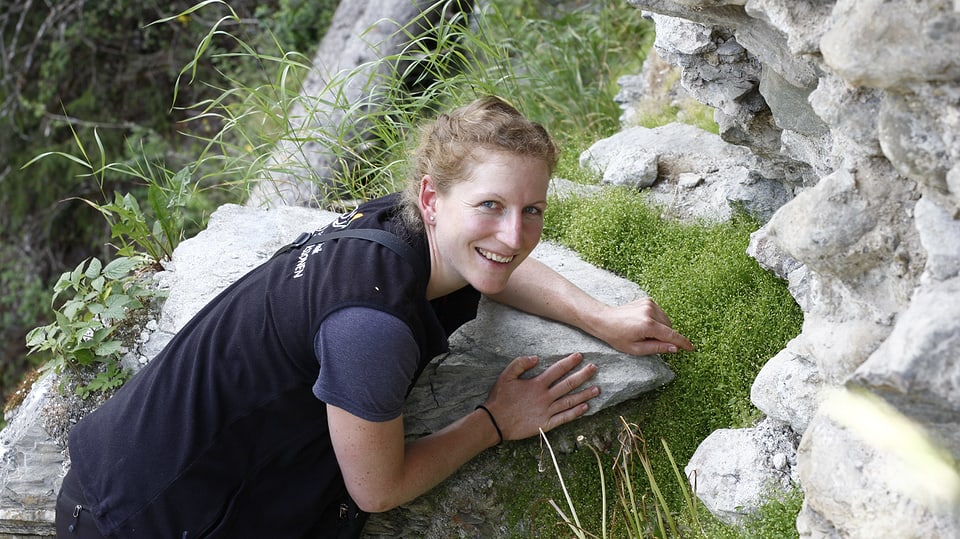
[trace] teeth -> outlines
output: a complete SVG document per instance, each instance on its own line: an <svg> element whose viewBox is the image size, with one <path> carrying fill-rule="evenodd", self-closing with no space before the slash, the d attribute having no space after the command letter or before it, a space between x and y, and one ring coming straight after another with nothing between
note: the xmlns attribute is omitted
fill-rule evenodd
<svg viewBox="0 0 960 539"><path fill-rule="evenodd" d="M500 263L507 263L511 262L514 258L513 256L506 257L500 256L496 254L482 249L478 249L478 251L481 255L490 260Z"/></svg>

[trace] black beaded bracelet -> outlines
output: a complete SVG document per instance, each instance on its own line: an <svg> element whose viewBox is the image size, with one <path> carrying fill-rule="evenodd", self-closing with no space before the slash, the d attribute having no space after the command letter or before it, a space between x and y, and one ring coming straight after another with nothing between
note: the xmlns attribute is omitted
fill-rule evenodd
<svg viewBox="0 0 960 539"><path fill-rule="evenodd" d="M499 439L498 445L502 444L504 440L502 432L495 419L493 415L488 408L482 404L476 407L475 409L481 409L485 411L492 423L498 435Z"/></svg>

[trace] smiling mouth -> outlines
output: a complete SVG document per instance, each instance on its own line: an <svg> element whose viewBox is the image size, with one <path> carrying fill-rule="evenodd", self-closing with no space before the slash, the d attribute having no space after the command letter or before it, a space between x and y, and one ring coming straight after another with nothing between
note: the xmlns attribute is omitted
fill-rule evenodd
<svg viewBox="0 0 960 539"><path fill-rule="evenodd" d="M504 257L483 249L477 248L477 252L482 256L487 259L495 262L504 264L512 262L515 257L513 256Z"/></svg>

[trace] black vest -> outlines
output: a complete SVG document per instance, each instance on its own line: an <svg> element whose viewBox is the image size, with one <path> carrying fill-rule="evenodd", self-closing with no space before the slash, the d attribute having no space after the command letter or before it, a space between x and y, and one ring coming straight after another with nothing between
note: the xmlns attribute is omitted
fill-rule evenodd
<svg viewBox="0 0 960 539"><path fill-rule="evenodd" d="M362 239L341 238L292 250L252 270L206 305L155 358L106 403L75 426L69 438L73 469L79 478L83 495L104 534L141 537L260 537L316 537L326 524L322 513L346 494L330 443L325 406L311 392L320 368L314 350L314 338L326 314L346 306L372 307L394 315L408 325L420 347L418 374L433 357L447 350L447 335L475 315L479 294L470 287L430 303L425 297L428 275L420 275L398 255L382 245ZM336 220L326 229L377 228L395 232L430 266L425 236L405 233L397 214L397 194L369 202Z"/></svg>

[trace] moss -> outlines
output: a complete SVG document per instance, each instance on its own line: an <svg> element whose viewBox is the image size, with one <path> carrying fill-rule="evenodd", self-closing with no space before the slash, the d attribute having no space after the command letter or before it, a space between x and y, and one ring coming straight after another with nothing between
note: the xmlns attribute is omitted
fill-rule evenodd
<svg viewBox="0 0 960 539"><path fill-rule="evenodd" d="M35 367L27 372L23 377L15 390L8 397L3 408L4 416L21 405L28 394L39 377L40 371L39 367ZM6 425L5 416L0 428Z"/></svg>
<svg viewBox="0 0 960 539"><path fill-rule="evenodd" d="M671 507L682 507L682 494L659 440L666 440L680 468L684 467L701 441L715 429L748 426L761 415L749 402L750 387L763 364L800 332L803 315L781 280L761 268L745 254L750 235L760 224L745 215L736 215L730 222L685 224L663 219L656 208L648 204L642 194L626 189L608 189L598 195L552 200L546 219L545 237L578 251L585 260L635 281L665 309L677 330L691 338L698 350L664 357L676 373L676 380L666 387L618 408L618 413L637 423L648 441L655 476ZM597 474L591 455L583 470L571 472L580 477ZM634 480L641 491L648 488L646 476L640 470ZM573 470L579 457L571 457Z"/></svg>
<svg viewBox="0 0 960 539"><path fill-rule="evenodd" d="M800 488L796 488L785 495L770 497L760 508L756 517L745 524L745 536L752 538L777 539L798 538L799 534L796 528L796 520L802 506L803 494Z"/></svg>

